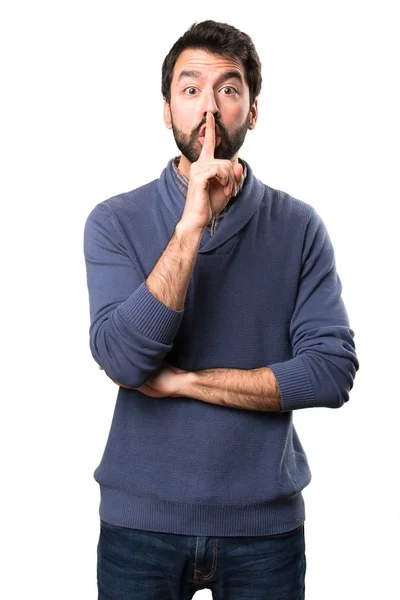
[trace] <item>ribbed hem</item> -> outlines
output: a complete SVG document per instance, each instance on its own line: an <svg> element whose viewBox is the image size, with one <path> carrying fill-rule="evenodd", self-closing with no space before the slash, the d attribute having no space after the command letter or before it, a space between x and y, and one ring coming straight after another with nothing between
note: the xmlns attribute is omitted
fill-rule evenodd
<svg viewBox="0 0 400 600"><path fill-rule="evenodd" d="M123 491L100 486L101 498L99 514L102 519L114 525L150 531L203 536L244 536L271 535L293 530L305 521L305 506L303 497L301 492L289 499L284 499L279 502L248 505L213 505L187 504L163 501L155 498L133 496Z"/></svg>
<svg viewBox="0 0 400 600"><path fill-rule="evenodd" d="M270 365L267 366L274 372L280 391L281 395L282 408L281 412L290 411L303 408L315 407L315 394L311 379L306 369L304 362L301 357L296 357L287 361Z"/></svg>
<svg viewBox="0 0 400 600"><path fill-rule="evenodd" d="M176 333L181 321L184 310L175 310L165 305L154 296L143 282L132 296L119 307L123 317L127 322L135 326L145 336L165 344L169 344Z"/></svg>

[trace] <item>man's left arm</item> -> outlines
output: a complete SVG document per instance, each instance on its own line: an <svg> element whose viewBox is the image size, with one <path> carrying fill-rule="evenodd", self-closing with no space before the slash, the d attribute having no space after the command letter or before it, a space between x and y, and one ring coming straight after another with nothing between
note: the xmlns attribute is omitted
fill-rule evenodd
<svg viewBox="0 0 400 600"><path fill-rule="evenodd" d="M298 409L316 407L339 408L348 400L359 365L354 342L354 332L350 327L348 317L341 294L342 284L336 271L334 251L327 229L318 213L312 207L304 232L299 280L295 305L289 327L289 333L292 349L292 358L253 370L243 371L236 369L215 369L200 371L191 375L190 396L203 400L250 410L275 410L286 412Z"/></svg>
<svg viewBox="0 0 400 600"><path fill-rule="evenodd" d="M175 379L177 396L185 396L213 404L246 410L263 411L281 411L280 393L274 373L267 367L248 370L225 368L208 369L195 372L189 372L185 375Z"/></svg>
<svg viewBox="0 0 400 600"><path fill-rule="evenodd" d="M355 375L359 368L359 362L356 354L354 340L354 331L350 328L349 321L342 297L342 285L336 270L334 251L327 229L318 213L312 207L305 231L301 262L301 267L296 302L290 323L289 331L293 357L285 361L268 365L275 375L280 392L283 411L314 407L340 408L349 398L349 393L353 386Z"/></svg>
<svg viewBox="0 0 400 600"><path fill-rule="evenodd" d="M214 368L192 372L183 370L164 361L161 368L148 378L145 384L137 388L131 388L114 381L118 385L127 389L135 389L148 396L159 398L164 397L185 397L199 400L213 404L246 410L265 411L281 411L280 393L274 374L268 367L246 370L230 368Z"/></svg>

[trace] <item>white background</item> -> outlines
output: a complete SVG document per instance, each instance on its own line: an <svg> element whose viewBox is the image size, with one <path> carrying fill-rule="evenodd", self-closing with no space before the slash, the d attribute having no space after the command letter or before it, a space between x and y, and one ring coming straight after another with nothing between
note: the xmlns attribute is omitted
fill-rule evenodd
<svg viewBox="0 0 400 600"><path fill-rule="evenodd" d="M193 22L210 18L232 24L252 36L263 65L263 87L259 99L259 121L255 130L249 133L241 153L261 180L313 205L324 220L333 242L346 306L355 337L360 366L349 402L341 410L313 409L294 412L295 425L308 456L313 480L303 492L306 504L307 600L352 600L356 598L397 599L400 529L398 423L399 416L398 353L399 341L398 252L399 154L398 29L393 2L267 2L263 4L203 1L194 9L192 2L146 3L139 9L129 1L53 2L4 2L0 13L1 75L2 338L1 531L2 561L1 596L8 600L37 597L43 600L89 600L97 598L95 579L99 492L92 473L100 461L111 421L117 388L97 367L90 354L88 340L89 312L83 251L83 228L86 217L97 202L155 179L177 149L162 120L161 63L173 44ZM210 591L201 591L195 597L211 598Z"/></svg>

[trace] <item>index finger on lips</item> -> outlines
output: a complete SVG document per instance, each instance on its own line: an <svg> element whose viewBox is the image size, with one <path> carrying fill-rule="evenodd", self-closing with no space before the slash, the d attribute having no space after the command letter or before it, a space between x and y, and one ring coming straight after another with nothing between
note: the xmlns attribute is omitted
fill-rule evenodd
<svg viewBox="0 0 400 600"><path fill-rule="evenodd" d="M215 142L215 122L213 114L209 110L206 115L206 122L204 143L200 155L201 157L209 159L214 158Z"/></svg>

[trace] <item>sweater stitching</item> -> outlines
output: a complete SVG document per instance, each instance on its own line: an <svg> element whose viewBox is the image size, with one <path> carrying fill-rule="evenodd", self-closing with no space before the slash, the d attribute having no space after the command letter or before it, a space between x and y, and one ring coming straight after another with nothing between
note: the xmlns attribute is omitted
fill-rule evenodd
<svg viewBox="0 0 400 600"><path fill-rule="evenodd" d="M213 504L209 504L197 502L178 501L173 501L161 498L157 498L147 495L141 495L123 490L122 488L115 486L100 484L101 488L106 489L114 490L122 494L149 500L154 500L158 502L166 503L174 505L181 505L218 508L225 507L223 508L230 507L234 508L239 507L244 507L248 508L254 506L258 506L261 504L269 503L274 504L278 502L274 500L266 500L264 496L251 503L233 503ZM296 495L301 492L296 492Z"/></svg>
<svg viewBox="0 0 400 600"><path fill-rule="evenodd" d="M120 227L118 218L116 214L111 207L103 203L101 205L105 210L112 225L120 241L123 246L127 256L131 261L134 268L139 277L139 278L143 279L143 275L141 274L139 269L134 258L129 251L125 242L124 237L121 231L120 232Z"/></svg>

